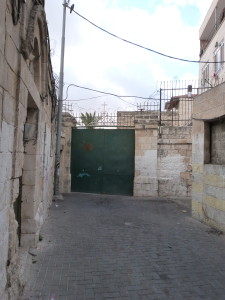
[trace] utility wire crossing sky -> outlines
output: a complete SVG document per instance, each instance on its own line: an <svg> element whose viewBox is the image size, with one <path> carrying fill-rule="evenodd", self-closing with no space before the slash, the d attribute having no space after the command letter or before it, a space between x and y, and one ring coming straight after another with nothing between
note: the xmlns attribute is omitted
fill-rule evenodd
<svg viewBox="0 0 225 300"><path fill-rule="evenodd" d="M84 101L82 110L89 111L102 110L102 102L106 102L109 108L115 110L129 110L137 104L157 96L159 86L157 82L178 80L197 80L201 60L191 60L199 55L199 39L198 34L200 26L213 0L97 0L76 0L72 14L67 13L66 36L65 63L64 75L65 87L72 83L79 87L69 89L69 96L65 93L64 98ZM50 36L50 41L52 53L52 65L54 73L59 74L60 60L62 4L63 0L46 0L46 11ZM121 95L139 95L144 96L153 95L153 97L130 97L130 101L126 102L116 96ZM154 45L155 50L160 48L160 52L141 45ZM100 91L106 93L99 96ZM111 28L109 31L103 28Z"/></svg>
<svg viewBox="0 0 225 300"><path fill-rule="evenodd" d="M185 62L194 63L207 63L211 64L220 63L225 63L225 61L220 62L210 61L192 60L181 58L176 57L168 55L152 49L146 47L133 42L126 39L120 37L97 25L85 17L80 14L77 11L76 12L72 6L70 8L69 6L71 14L73 12L86 21L95 27L108 34L120 40L132 45L154 53L168 58Z"/></svg>

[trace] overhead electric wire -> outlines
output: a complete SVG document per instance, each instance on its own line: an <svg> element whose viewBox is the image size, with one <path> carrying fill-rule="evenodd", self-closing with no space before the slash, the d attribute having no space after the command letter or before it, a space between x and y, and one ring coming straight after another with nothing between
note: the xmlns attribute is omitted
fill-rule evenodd
<svg viewBox="0 0 225 300"><path fill-rule="evenodd" d="M83 16L72 8L68 7L72 10L70 11L73 12L86 21L95 27L104 32L122 41L132 45L143 49L151 52L165 57L168 58L180 61L192 63L210 63L208 64L214 63L212 64L219 63L225 63L225 61L215 62L216 61L211 62L211 61L192 60L180 58L165 54L155 50L149 48L133 42L126 39L120 37L113 33L112 33L105 29L97 25L85 17Z"/></svg>
<svg viewBox="0 0 225 300"><path fill-rule="evenodd" d="M67 100L68 96L68 91L69 87L73 86L78 88L87 90L92 91L106 95L110 95L118 98L134 98L150 100L159 100L158 98L144 97L138 96L124 95L120 95L112 93L107 92L94 89L82 86L80 86L75 84L72 84L68 85L68 86L66 90L66 98L63 100Z"/></svg>
<svg viewBox="0 0 225 300"><path fill-rule="evenodd" d="M130 105L132 105L136 107L138 105L136 105L125 100L118 96L117 97L118 99Z"/></svg>
<svg viewBox="0 0 225 300"><path fill-rule="evenodd" d="M101 95L103 96L89 97L91 98L77 99L71 99L67 100L69 99L63 99L66 100L68 102L75 102L86 101L98 98L101 98L108 95Z"/></svg>

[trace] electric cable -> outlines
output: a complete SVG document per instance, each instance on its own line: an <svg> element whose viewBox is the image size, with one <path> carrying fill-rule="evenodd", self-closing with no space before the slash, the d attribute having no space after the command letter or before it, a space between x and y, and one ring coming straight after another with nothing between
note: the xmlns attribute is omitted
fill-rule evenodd
<svg viewBox="0 0 225 300"><path fill-rule="evenodd" d="M72 9L71 10L71 14L73 12L80 17L95 27L104 32L122 41L132 45L143 49L159 55L168 58L180 61L192 63L207 63L211 64L220 63L225 63L225 61L215 62L216 61L211 62L211 61L192 60L180 58L165 54L155 50L149 48L133 42L126 39L120 37L113 33L112 33L105 29L97 25L85 17L83 16L72 8L72 6L68 8Z"/></svg>
<svg viewBox="0 0 225 300"><path fill-rule="evenodd" d="M63 99L66 100L68 102L75 102L86 101L94 99L101 98L106 96L108 95L101 95L103 96L89 97L91 98L77 99Z"/></svg>
<svg viewBox="0 0 225 300"><path fill-rule="evenodd" d="M110 95L118 98L134 98L150 100L159 100L158 98L144 97L138 96L124 95L120 95L112 93L102 91L86 87L77 85L75 84L72 84L68 85L68 86L66 90L66 98L62 100L67 100L68 96L68 89L72 86L82 89L83 89L87 90L92 91L106 95Z"/></svg>

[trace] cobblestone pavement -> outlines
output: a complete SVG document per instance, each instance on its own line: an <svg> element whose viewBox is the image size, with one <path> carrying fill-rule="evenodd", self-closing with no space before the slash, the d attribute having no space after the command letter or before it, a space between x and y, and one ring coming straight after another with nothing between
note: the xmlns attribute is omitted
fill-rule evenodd
<svg viewBox="0 0 225 300"><path fill-rule="evenodd" d="M191 218L190 210L179 204L168 200L145 200L126 197L73 194L67 194L64 202L54 203L50 211L50 215L42 230L43 240L39 243L37 255L33 260L31 271L30 280L27 285L22 300L34 299L77 300L136 300L201 299L220 300L225 299L225 237L218 234L203 224Z"/></svg>

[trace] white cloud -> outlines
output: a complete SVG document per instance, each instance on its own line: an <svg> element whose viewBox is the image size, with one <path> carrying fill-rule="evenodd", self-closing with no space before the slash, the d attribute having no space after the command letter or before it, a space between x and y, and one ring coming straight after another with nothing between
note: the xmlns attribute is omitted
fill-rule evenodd
<svg viewBox="0 0 225 300"><path fill-rule="evenodd" d="M164 58L147 51L125 43L110 36L94 27L74 14L67 14L65 69L65 81L69 83L74 82L78 84L102 90L120 94L148 96L154 91L156 81L173 79L178 74L196 77L198 68L191 72L186 64ZM199 26L191 27L184 23L178 6L191 4L196 6L205 14L207 5L212 0L164 0L163 4L158 5L154 13L135 7L129 9L119 8L117 0L113 6L112 1L100 0L76 0L75 9L83 15L98 25L126 39L169 55L189 59L198 59L199 48L198 35ZM46 4L49 23L51 44L55 49L53 59L53 65L57 73L59 69L60 45L62 3L55 2L54 7L50 7L49 0ZM83 90L71 89L69 98L78 98L86 95ZM82 104L87 107L88 103ZM93 95L89 91L88 95Z"/></svg>

